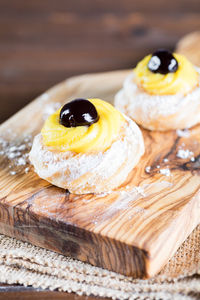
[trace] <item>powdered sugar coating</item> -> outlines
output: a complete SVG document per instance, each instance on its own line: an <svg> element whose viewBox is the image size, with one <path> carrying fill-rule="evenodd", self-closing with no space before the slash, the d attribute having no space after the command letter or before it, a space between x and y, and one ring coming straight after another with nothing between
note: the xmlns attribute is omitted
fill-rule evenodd
<svg viewBox="0 0 200 300"><path fill-rule="evenodd" d="M122 112L126 114L133 119L138 123L147 128L151 130L161 130L178 129L189 128L194 125L200 122L200 87L199 85L191 92L186 95L179 93L175 95L151 95L147 93L137 86L135 79L135 75L133 71L127 77L124 82L123 87L116 95L115 100L115 106ZM200 68L195 68L199 74L199 83L200 81Z"/></svg>
<svg viewBox="0 0 200 300"><path fill-rule="evenodd" d="M188 149L184 150L185 149L179 149L176 155L177 157L183 159L187 159L192 156L194 155L194 153Z"/></svg>
<svg viewBox="0 0 200 300"><path fill-rule="evenodd" d="M109 191L121 184L126 178L129 173L137 163L144 152L144 144L142 135L140 130L136 124L127 117L123 134L104 152L86 154L82 153L75 153L70 151L64 152L59 152L44 146L42 142L42 137L39 133L34 139L32 149L29 156L30 160L34 166L37 174L42 178L60 187L65 188L74 193L80 194L85 193L100 193Z"/></svg>
<svg viewBox="0 0 200 300"><path fill-rule="evenodd" d="M7 129L2 136L0 138L0 156L3 156L6 161L7 159L7 163L9 170L10 175L16 175L20 173L28 173L29 169L28 164L29 164L28 153L29 152L32 145L32 137L29 135L22 136L21 140L16 139L16 137L12 132L12 138L10 142L9 138L7 141L7 136L10 136L10 131L9 133Z"/></svg>
<svg viewBox="0 0 200 300"><path fill-rule="evenodd" d="M160 169L159 173L160 171L160 174L167 176L170 176L171 174L170 169L168 168L162 168L164 169Z"/></svg>

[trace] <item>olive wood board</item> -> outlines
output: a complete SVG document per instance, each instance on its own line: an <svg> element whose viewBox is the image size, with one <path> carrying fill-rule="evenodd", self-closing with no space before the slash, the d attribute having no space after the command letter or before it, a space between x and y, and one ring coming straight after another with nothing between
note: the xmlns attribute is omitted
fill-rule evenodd
<svg viewBox="0 0 200 300"><path fill-rule="evenodd" d="M146 151L136 168L131 173L121 187L108 194L73 195L62 189L58 188L39 178L31 166L29 172L24 172L28 165L15 167L16 175L11 175L14 161L1 152L0 159L0 232L2 233L89 263L95 266L102 267L123 274L143 278L153 277L170 258L199 222L200 206L200 126L196 126L181 136L175 130L164 133L143 130ZM56 106L57 102L63 104L77 97L98 97L112 102L115 94L121 87L124 79L131 70L104 73L83 75L69 79L54 87L39 97L3 124L0 128L0 137L12 145L24 143L24 137L33 136L39 132L42 126L46 112L52 108L52 102ZM193 158L182 159L177 157L178 149L188 149L193 152ZM170 168L170 176L162 175L159 170ZM147 166L151 166L150 172L145 171ZM28 143L24 152L29 150L30 146Z"/></svg>

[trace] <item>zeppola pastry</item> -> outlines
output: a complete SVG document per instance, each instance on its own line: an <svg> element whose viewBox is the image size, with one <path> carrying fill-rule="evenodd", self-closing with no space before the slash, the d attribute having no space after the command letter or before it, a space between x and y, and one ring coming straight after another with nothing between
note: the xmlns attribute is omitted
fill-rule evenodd
<svg viewBox="0 0 200 300"><path fill-rule="evenodd" d="M200 69L192 65L184 56L164 50L159 50L151 55L146 56L143 60L139 62L134 70L128 76L125 80L122 88L115 97L115 105L119 110L127 115L145 128L152 130L164 131L168 130L189 128L200 122Z"/></svg>
<svg viewBox="0 0 200 300"><path fill-rule="evenodd" d="M138 126L130 119L123 115L110 104L100 99L76 99L66 104L47 119L40 133L34 139L31 151L29 156L37 174L42 178L59 187L66 189L75 194L96 193L108 192L122 184L126 179L131 170L135 167L144 152L144 144L142 135Z"/></svg>

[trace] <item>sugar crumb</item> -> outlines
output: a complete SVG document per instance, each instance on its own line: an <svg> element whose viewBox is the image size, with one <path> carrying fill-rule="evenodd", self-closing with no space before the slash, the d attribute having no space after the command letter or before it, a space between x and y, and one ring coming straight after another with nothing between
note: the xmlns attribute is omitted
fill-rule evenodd
<svg viewBox="0 0 200 300"><path fill-rule="evenodd" d="M13 175L11 176L16 175L16 171L10 171L10 175Z"/></svg>
<svg viewBox="0 0 200 300"><path fill-rule="evenodd" d="M17 149L17 147L16 146L13 146L8 149L10 153L11 152L15 152Z"/></svg>
<svg viewBox="0 0 200 300"><path fill-rule="evenodd" d="M151 167L152 166L147 166L145 169L146 173L150 173Z"/></svg>
<svg viewBox="0 0 200 300"><path fill-rule="evenodd" d="M22 165L26 165L27 162L26 161L23 157L21 157L17 160L16 164L17 162L17 165L20 165L18 166Z"/></svg>
<svg viewBox="0 0 200 300"><path fill-rule="evenodd" d="M25 144L21 144L18 148L19 151L22 151L26 149L26 145Z"/></svg>
<svg viewBox="0 0 200 300"><path fill-rule="evenodd" d="M159 170L160 174L167 176L170 176L171 174L170 169L168 168L164 168Z"/></svg>
<svg viewBox="0 0 200 300"><path fill-rule="evenodd" d="M15 175L22 172L28 173L29 169L26 164L29 164L29 152L32 145L31 141L33 137L29 134L30 135L24 135L22 140L20 141L16 139L18 138L12 136L13 141L8 141L7 142L6 137L2 136L0 138L0 155L4 155L4 157L8 160L8 164L7 165L9 170L9 174L11 175Z"/></svg>
<svg viewBox="0 0 200 300"><path fill-rule="evenodd" d="M182 130L178 129L177 131L176 129L176 134L180 137L185 137L186 138L190 136L190 131L187 129Z"/></svg>
<svg viewBox="0 0 200 300"><path fill-rule="evenodd" d="M139 194L144 197L146 196L146 195L143 188L139 186L135 186L135 188L138 194Z"/></svg>
<svg viewBox="0 0 200 300"><path fill-rule="evenodd" d="M19 152L11 152L10 154L9 152L7 156L9 159L13 159L18 157L22 154Z"/></svg>
<svg viewBox="0 0 200 300"><path fill-rule="evenodd" d="M26 168L25 168L24 172L27 173L29 172L30 168L28 167Z"/></svg>
<svg viewBox="0 0 200 300"><path fill-rule="evenodd" d="M194 155L195 154L191 151L187 149L186 150L182 149L179 149L176 155L177 157L182 159L186 159Z"/></svg>

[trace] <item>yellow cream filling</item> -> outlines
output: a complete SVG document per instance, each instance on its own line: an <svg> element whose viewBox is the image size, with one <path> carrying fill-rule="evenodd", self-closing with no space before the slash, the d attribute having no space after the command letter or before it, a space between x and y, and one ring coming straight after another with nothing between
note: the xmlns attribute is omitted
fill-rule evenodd
<svg viewBox="0 0 200 300"><path fill-rule="evenodd" d="M89 126L84 126L72 127L68 128L60 124L59 121L60 109L53 114L46 120L44 125L41 131L42 136L44 145L50 147L54 150L65 152L66 151L72 151L78 153L95 152L104 151L110 147L113 141L117 139L121 128L125 120L122 114L117 110L109 103L99 99L88 99L95 107L97 111L99 116L99 120L95 123Z"/></svg>
<svg viewBox="0 0 200 300"><path fill-rule="evenodd" d="M199 81L199 77L197 72L191 63L183 56L179 54L173 54L178 62L178 67L177 71L173 73L169 73L165 75L151 72L148 68L148 63L151 58L151 55L146 56L144 59L139 62L134 70L135 75L135 79L138 86L145 90L147 93L157 95L167 95L181 93L185 95L197 86Z"/></svg>

